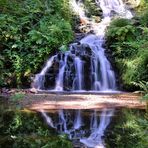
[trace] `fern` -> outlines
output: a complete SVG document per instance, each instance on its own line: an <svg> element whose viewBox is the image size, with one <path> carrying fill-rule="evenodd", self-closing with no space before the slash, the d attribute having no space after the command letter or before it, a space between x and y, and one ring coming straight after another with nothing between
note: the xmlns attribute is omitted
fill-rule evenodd
<svg viewBox="0 0 148 148"><path fill-rule="evenodd" d="M148 82L144 81L139 81L138 83L136 82L132 82L132 84L138 87L142 90L143 90L144 93L148 93Z"/></svg>
<svg viewBox="0 0 148 148"><path fill-rule="evenodd" d="M132 84L138 87L143 91L141 92L145 95L141 98L144 100L148 100L148 82L144 81L139 81L138 83L136 82L132 82Z"/></svg>

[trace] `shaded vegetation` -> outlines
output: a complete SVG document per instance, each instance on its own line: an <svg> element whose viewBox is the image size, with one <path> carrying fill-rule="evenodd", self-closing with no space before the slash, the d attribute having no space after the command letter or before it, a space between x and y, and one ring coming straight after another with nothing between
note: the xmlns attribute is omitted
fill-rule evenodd
<svg viewBox="0 0 148 148"><path fill-rule="evenodd" d="M111 24L107 31L107 45L110 50L111 48L112 55L114 58L115 64L114 64L116 68L119 73L120 79L120 83L123 83L123 88L127 90L131 90L132 91L138 89L142 89L137 85L134 84L136 83L140 83L143 81L147 82L148 80L148 19L148 11L146 10L140 15L135 17L131 20L129 20L121 18L115 19Z"/></svg>
<svg viewBox="0 0 148 148"><path fill-rule="evenodd" d="M97 6L99 5L97 5L95 0L85 0L84 2L84 6L86 11L86 15L90 16L88 17L93 16L98 16L102 15L102 11L100 7Z"/></svg>
<svg viewBox="0 0 148 148"><path fill-rule="evenodd" d="M30 82L30 77L40 69L42 64L46 61L50 54L57 51L62 45L67 46L69 42L73 40L73 33L71 25L72 23L72 16L69 7L68 1L64 0L53 0L55 1L47 0L11 0L13 1L5 0L0 0L0 51L0 86L7 86L11 87L22 86L27 86Z"/></svg>

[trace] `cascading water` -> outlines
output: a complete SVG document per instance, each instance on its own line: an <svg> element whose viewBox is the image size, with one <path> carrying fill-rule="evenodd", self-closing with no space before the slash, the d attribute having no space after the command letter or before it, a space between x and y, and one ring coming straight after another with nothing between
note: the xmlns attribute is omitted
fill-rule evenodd
<svg viewBox="0 0 148 148"><path fill-rule="evenodd" d="M74 59L75 63L76 74L74 82L75 84L73 90L82 90L83 86L82 88L83 82L82 84L83 80L82 74L83 72L83 67L82 66L83 64L80 58L79 57L75 57L75 61Z"/></svg>
<svg viewBox="0 0 148 148"><path fill-rule="evenodd" d="M40 73L35 76L33 87L35 87L37 89L44 89L45 75L45 74L47 71L52 65L53 61L56 56L52 56L47 62L45 67L44 67Z"/></svg>
<svg viewBox="0 0 148 148"><path fill-rule="evenodd" d="M113 11L117 15L123 16L127 18L131 18L132 14L125 7L121 0L96 0L97 5L100 6L103 12L103 18L100 23L96 23L90 20L86 17L84 9L81 8L82 3L81 1L71 0L71 4L75 12L77 12L81 19L82 19L89 23L91 27L95 34L90 34L85 37L77 43L70 44L70 50L64 53L60 52L55 56L51 57L43 69L40 73L36 75L34 82L34 86L36 89L43 90L66 91L104 91L115 90L116 88L115 75L110 64L105 55L105 49L103 48L105 32L106 27L108 26L113 16L112 13Z"/></svg>
<svg viewBox="0 0 148 148"><path fill-rule="evenodd" d="M103 13L103 17L101 23L97 23L91 20L86 16L83 7L82 9L83 4L81 0L70 0L71 5L73 9L85 23L89 23L91 29L93 30L94 34L90 34L83 38L78 43L74 43L70 45L69 51L61 52L54 56L49 59L43 69L40 73L36 75L34 82L34 87L39 90L70 91L107 91L116 89L115 75L110 64L105 55L105 49L102 47L105 42L105 31L107 27L110 23L112 18L116 15L122 17L130 19L132 16L131 12L127 10L125 6L121 0L95 0L97 5L101 7ZM77 138L88 147L105 148L104 143L102 138L104 135L105 130L110 123L110 119L114 112L114 109L108 110L103 110L99 121L96 111L92 114L90 124L91 122L90 130L91 132L89 138L84 138L87 134L81 129L85 125L82 119L81 112L82 111L78 110L75 115L75 119L71 119L71 115L67 111L61 110L59 112L59 121L53 123L50 117L43 111L41 111L42 115L46 120L49 126L55 128L61 132L68 134L70 139Z"/></svg>
<svg viewBox="0 0 148 148"><path fill-rule="evenodd" d="M63 85L64 73L66 65L67 59L67 55L69 54L65 53L65 55L64 60L61 59L59 64L60 64L61 69L60 67L59 72L59 73L57 77L56 82L55 90L58 91L63 91Z"/></svg>

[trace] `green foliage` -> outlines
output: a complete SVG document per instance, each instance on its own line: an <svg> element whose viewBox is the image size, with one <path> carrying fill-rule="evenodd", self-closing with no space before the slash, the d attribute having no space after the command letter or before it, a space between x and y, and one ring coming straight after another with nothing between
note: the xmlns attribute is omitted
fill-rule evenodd
<svg viewBox="0 0 148 148"><path fill-rule="evenodd" d="M84 2L84 6L87 11L86 14L89 16L100 16L101 12L101 8L99 8L96 4L95 0L85 0Z"/></svg>
<svg viewBox="0 0 148 148"><path fill-rule="evenodd" d="M65 0L56 0L52 1L48 0L27 0L23 1L19 0L15 0L11 1L7 0L0 0L0 12L1 10L0 19L0 40L2 44L0 46L1 53L0 58L0 68L6 70L0 71L0 86L19 86L26 85L30 83L30 77L32 74L37 72L43 63L48 57L52 53L59 49L63 45L67 45L73 38L73 34L71 26L72 22L72 16L70 11L68 2Z"/></svg>
<svg viewBox="0 0 148 148"><path fill-rule="evenodd" d="M121 112L120 113L120 117L118 116L113 126L115 127L111 127L113 131L113 132L110 133L110 135L108 135L108 139L109 139L108 143L111 147L118 148L147 148L148 146L148 137L147 133L148 127L148 117L147 113L140 111L134 111L127 109L129 110L124 110ZM109 146L107 147L109 148Z"/></svg>
<svg viewBox="0 0 148 148"><path fill-rule="evenodd" d="M141 14L144 10L147 10L148 6L148 0L140 0L140 5L136 8L136 12L137 14Z"/></svg>
<svg viewBox="0 0 148 148"><path fill-rule="evenodd" d="M139 87L142 91L144 95L142 98L144 100L148 101L148 82L142 81L138 82L139 83L135 82L132 82L134 85Z"/></svg>
<svg viewBox="0 0 148 148"><path fill-rule="evenodd" d="M143 26L148 26L148 10L144 11L144 12L141 17L140 20Z"/></svg>
<svg viewBox="0 0 148 148"><path fill-rule="evenodd" d="M133 82L133 84L139 87L141 88L139 89L142 89L144 93L148 93L148 82L142 81L138 82L140 83Z"/></svg>
<svg viewBox="0 0 148 148"><path fill-rule="evenodd" d="M135 82L137 83L141 81L148 81L148 43L147 45L148 39L148 35L147 16L147 12L144 12L144 13L137 17L132 19L133 20L121 19L117 19L113 21L107 31L107 45L110 50L111 48L112 54L115 59L116 68L118 69L121 81L123 84L124 89L131 90L139 89L131 82Z"/></svg>
<svg viewBox="0 0 148 148"><path fill-rule="evenodd" d="M118 18L120 19L115 19L110 25L110 27L107 33L108 40L110 41L114 39L114 41L118 42L121 41L128 41L133 40L135 33L135 29L132 24L128 19Z"/></svg>
<svg viewBox="0 0 148 148"><path fill-rule="evenodd" d="M115 19L115 20L111 22L110 26L114 28L115 27L124 27L128 25L131 25L131 23L128 19L122 18L117 18L119 19Z"/></svg>
<svg viewBox="0 0 148 148"><path fill-rule="evenodd" d="M66 145L66 148L72 148L72 144L67 140L67 136L63 135L61 135L57 138L60 138L58 139L53 142L49 142L42 147L43 148L50 148L48 147L54 148L58 148L60 145L61 148L65 148Z"/></svg>

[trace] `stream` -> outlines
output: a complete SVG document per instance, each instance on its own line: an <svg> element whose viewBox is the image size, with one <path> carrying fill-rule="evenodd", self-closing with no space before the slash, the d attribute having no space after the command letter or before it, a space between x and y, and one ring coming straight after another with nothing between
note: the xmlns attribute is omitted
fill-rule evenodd
<svg viewBox="0 0 148 148"><path fill-rule="evenodd" d="M119 148L123 147L132 148L138 148L142 145L142 148L146 148L148 143L147 142L147 120L146 119L148 116L146 115L144 110L132 109L106 109L100 110L96 109L76 110L69 109L71 110L40 110L40 112L33 112L29 110L23 110L18 106L14 106L2 101L0 97L0 132L0 147L13 148L45 148L43 147L52 148L105 148ZM145 130L143 129L145 126Z"/></svg>

